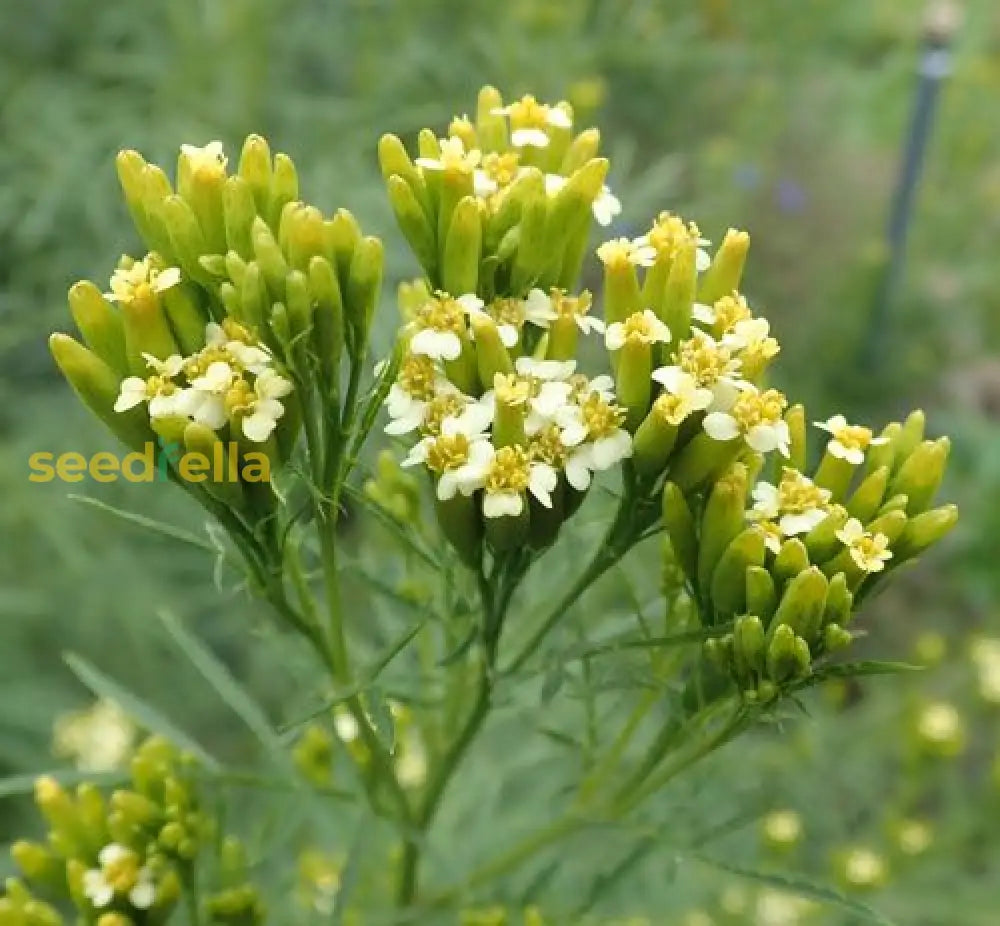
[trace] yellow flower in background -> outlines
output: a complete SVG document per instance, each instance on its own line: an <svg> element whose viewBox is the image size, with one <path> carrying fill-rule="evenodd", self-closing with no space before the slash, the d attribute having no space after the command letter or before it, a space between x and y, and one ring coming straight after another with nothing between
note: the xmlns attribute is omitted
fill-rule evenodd
<svg viewBox="0 0 1000 926"><path fill-rule="evenodd" d="M81 771L99 773L108 772L123 767L132 754L139 730L131 719L116 702L102 698L89 708L64 714L56 719L53 730L52 751L57 757L68 759Z"/></svg>
<svg viewBox="0 0 1000 926"><path fill-rule="evenodd" d="M926 704L916 718L915 733L918 745L924 753L944 758L954 758L963 751L965 743L965 731L963 719L957 709L948 702L939 701Z"/></svg>

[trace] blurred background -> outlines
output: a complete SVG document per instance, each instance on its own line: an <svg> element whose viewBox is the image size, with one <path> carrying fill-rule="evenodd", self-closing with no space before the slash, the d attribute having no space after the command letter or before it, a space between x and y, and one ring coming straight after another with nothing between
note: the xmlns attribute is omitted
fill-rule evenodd
<svg viewBox="0 0 1000 926"><path fill-rule="evenodd" d="M926 8L921 0L347 0L5 0L0 6L0 751L0 843L32 830L22 776L68 764L53 754L53 724L95 699L63 659L73 652L148 701L223 755L241 758L254 745L170 645L153 612L164 605L188 620L262 702L280 714L301 690L308 663L289 657L261 615L238 595L220 596L203 553L127 526L68 497L65 484L30 485L26 458L34 451L94 450L107 445L58 376L44 346L49 330L69 327L64 292L79 277L105 281L120 253L138 246L117 189L112 158L125 145L168 167L179 144L222 139L233 153L246 133L258 131L297 160L305 196L328 212L343 204L387 243L392 286L417 271L391 221L374 158L379 133L412 134L472 108L479 85L573 102L579 122L601 126L623 212L611 234L639 235L660 208L681 212L717 242L729 225L749 228L753 241L746 293L784 344L777 378L820 419L840 410L876 426L916 404L927 409L932 433L954 437L951 496L964 508L961 529L942 551L869 608L867 655L920 662L928 671L896 680L873 679L861 689L832 688L782 731L741 741L739 763L724 759L706 771L703 784L738 814L712 847L734 869L727 874L655 855L626 890L601 900L608 914L643 913L651 923L853 923L857 919L790 901L778 885L737 879L738 869L782 866L863 894L899 923L968 926L1000 922L1000 575L994 539L1000 527L1000 264L1000 9L994 0L967 0L936 19L940 42L949 34L951 72L938 69L940 96L910 217L903 269L887 299L888 225L927 48ZM171 492L115 483L78 489L113 504L200 531L198 513ZM387 297L384 343L394 323Z"/></svg>

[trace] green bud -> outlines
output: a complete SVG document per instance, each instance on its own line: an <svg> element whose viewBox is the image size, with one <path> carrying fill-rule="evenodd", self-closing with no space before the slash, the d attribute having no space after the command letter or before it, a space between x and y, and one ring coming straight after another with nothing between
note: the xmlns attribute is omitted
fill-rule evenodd
<svg viewBox="0 0 1000 926"><path fill-rule="evenodd" d="M505 151L508 147L507 124L505 117L496 111L503 107L502 97L493 86L485 86L480 90L477 101L476 126L482 150L488 153Z"/></svg>
<svg viewBox="0 0 1000 926"><path fill-rule="evenodd" d="M305 273L299 270L291 270L286 278L286 305L288 312L289 324L293 341L297 340L300 350L304 345L304 338L309 332L311 328L311 298L308 281Z"/></svg>
<svg viewBox="0 0 1000 926"><path fill-rule="evenodd" d="M164 291L160 297L174 338L183 356L193 354L205 346L205 329L209 319L199 304L197 290L189 284L183 282Z"/></svg>
<svg viewBox="0 0 1000 926"><path fill-rule="evenodd" d="M803 541L795 537L785 539L775 559L772 568L772 572L776 580L783 584L791 580L809 567L810 563L807 549Z"/></svg>
<svg viewBox="0 0 1000 926"><path fill-rule="evenodd" d="M915 557L948 534L956 525L958 518L958 508L954 505L946 505L941 507L922 512L909 520L893 548L894 556L898 563Z"/></svg>
<svg viewBox="0 0 1000 926"><path fill-rule="evenodd" d="M876 514L880 517L893 511L901 511L905 512L909 503L908 495L902 494L892 496L886 500Z"/></svg>
<svg viewBox="0 0 1000 926"><path fill-rule="evenodd" d="M759 675L765 670L766 654L766 644L764 627L760 618L754 615L745 615L736 619L733 632L734 644L734 660L737 673L740 678L748 678L751 673Z"/></svg>
<svg viewBox="0 0 1000 926"><path fill-rule="evenodd" d="M339 283L329 259L316 255L310 260L308 269L309 287L314 306L313 315L313 343L325 381L331 390L338 386L340 360L344 344L344 326L342 297Z"/></svg>
<svg viewBox="0 0 1000 926"><path fill-rule="evenodd" d="M415 195L411 186L399 176L390 176L387 181L387 188L390 204L399 226L418 261L429 278L433 280L437 279L438 253L434 234L426 214Z"/></svg>
<svg viewBox="0 0 1000 926"><path fill-rule="evenodd" d="M268 293L263 271L257 261L246 264L246 271L243 282L238 291L242 314L242 319L249 325L260 331L265 331L270 312L271 299Z"/></svg>
<svg viewBox="0 0 1000 926"><path fill-rule="evenodd" d="M832 576L829 582L823 617L823 625L835 624L846 626L852 618L853 596L849 588L846 576L841 571Z"/></svg>
<svg viewBox="0 0 1000 926"><path fill-rule="evenodd" d="M835 456L828 448L824 453L813 479L815 484L830 491L833 501L838 502L844 501L855 471L855 466L843 458Z"/></svg>
<svg viewBox="0 0 1000 926"><path fill-rule="evenodd" d="M407 152L401 140L396 135L384 134L378 142L378 158L383 178L387 184L394 175L406 183L426 216L430 215L429 201L426 186L420 173Z"/></svg>
<svg viewBox="0 0 1000 926"><path fill-rule="evenodd" d="M382 243L375 237L365 237L357 245L351 265L346 290L345 309L348 323L356 327L360 335L360 343L366 343L381 290L384 256Z"/></svg>
<svg viewBox="0 0 1000 926"><path fill-rule="evenodd" d="M823 617L828 588L828 580L819 568L812 566L802 572L790 581L784 591L768 632L773 634L778 626L787 625L799 636L811 643L818 639Z"/></svg>
<svg viewBox="0 0 1000 926"><path fill-rule="evenodd" d="M127 368L124 331L122 315L111 303L106 300L94 284L88 281L80 281L70 288L68 296L70 310L85 343L94 353L117 373L125 375Z"/></svg>
<svg viewBox="0 0 1000 926"><path fill-rule="evenodd" d="M902 426L897 422L891 422L881 432L880 437L886 440L882 443L870 445L866 451L865 468L865 473L871 473L884 466L889 468L891 473L895 467L897 461L895 448L902 431Z"/></svg>
<svg viewBox="0 0 1000 926"><path fill-rule="evenodd" d="M786 411L784 419L788 427L790 436L789 449L789 457L787 465L804 473L807 461L807 424L804 406L800 403L792 406Z"/></svg>
<svg viewBox="0 0 1000 926"><path fill-rule="evenodd" d="M150 250L163 251L163 246L170 244L165 231L155 217L151 215L148 209L145 176L147 164L140 154L133 150L121 150L116 157L116 168L119 180L131 218L140 236Z"/></svg>
<svg viewBox="0 0 1000 926"><path fill-rule="evenodd" d="M897 470L902 466L924 439L926 420L926 416L922 410L916 409L908 416L894 442L895 465Z"/></svg>
<svg viewBox="0 0 1000 926"><path fill-rule="evenodd" d="M259 135L249 135L245 140L239 161L238 174L248 185L253 195L257 214L266 215L270 196L272 171L271 153L267 141Z"/></svg>
<svg viewBox="0 0 1000 926"><path fill-rule="evenodd" d="M683 448L676 456L669 471L671 480L677 484L684 492L690 492L702 486L724 470L738 456L742 443L738 438L731 441L717 441L700 431Z"/></svg>
<svg viewBox="0 0 1000 926"><path fill-rule="evenodd" d="M473 568L478 568L481 554L481 546L483 531L483 522L475 498L458 494L446 501L435 498L435 506L438 522L445 537L449 541L464 563Z"/></svg>
<svg viewBox="0 0 1000 926"><path fill-rule="evenodd" d="M934 441L925 441L918 445L903 462L891 484L889 491L893 494L904 494L908 495L907 514L914 515L925 510L930 506L942 481L950 450L950 442L946 436Z"/></svg>
<svg viewBox="0 0 1000 926"><path fill-rule="evenodd" d="M492 318L483 314L472 318L471 326L475 340L475 353L479 377L483 390L493 389L496 374L513 374L514 365L507 348L503 344L496 324Z"/></svg>
<svg viewBox="0 0 1000 926"><path fill-rule="evenodd" d="M637 269L630 261L616 260L604 264L604 312L607 323L622 322L631 315L643 309Z"/></svg>
<svg viewBox="0 0 1000 926"><path fill-rule="evenodd" d="M122 413L114 412L114 405L119 393L119 377L107 364L72 338L64 334L55 333L50 336L49 346L54 359L60 370L80 399L124 444L134 450L142 450L148 442L156 440L149 426L145 411L138 407Z"/></svg>
<svg viewBox="0 0 1000 926"><path fill-rule="evenodd" d="M579 279L585 259L590 251L591 225L582 223L579 228L571 233L566 240L561 267L556 283L559 287L568 290L575 288Z"/></svg>
<svg viewBox="0 0 1000 926"><path fill-rule="evenodd" d="M689 581L693 582L697 574L697 566L698 548L694 518L681 490L673 482L667 482L664 487L662 509L664 525L672 547L675 559Z"/></svg>
<svg viewBox="0 0 1000 926"><path fill-rule="evenodd" d="M749 235L744 231L729 229L710 266L702 276L698 292L698 302L712 305L720 298L740 289L740 283L750 243Z"/></svg>
<svg viewBox="0 0 1000 926"><path fill-rule="evenodd" d="M291 159L283 153L277 153L274 158L273 169L267 206L262 212L267 218L268 223L272 228L276 228L285 204L299 199L299 186L297 172Z"/></svg>
<svg viewBox="0 0 1000 926"><path fill-rule="evenodd" d="M291 265L298 270L305 271L312 256L324 256L325 244L325 227L322 213L313 206L301 206L292 213L289 220L287 251Z"/></svg>
<svg viewBox="0 0 1000 926"><path fill-rule="evenodd" d="M236 253L245 260L249 260L253 257L252 228L257 212L253 187L247 179L238 175L227 178L222 195L226 249Z"/></svg>
<svg viewBox="0 0 1000 926"><path fill-rule="evenodd" d="M777 590L770 572L761 565L747 568L746 575L746 606L749 613L759 616L764 623L768 626L777 606Z"/></svg>
<svg viewBox="0 0 1000 926"><path fill-rule="evenodd" d="M642 341L627 339L617 356L616 383L616 390L618 402L626 411L625 427L630 433L634 433L646 416L650 408L652 383L651 376L653 366L652 345Z"/></svg>
<svg viewBox="0 0 1000 926"><path fill-rule="evenodd" d="M677 440L679 428L668 421L662 411L663 405L657 400L636 431L633 443L633 463L640 474L647 477L655 477L664 471Z"/></svg>
<svg viewBox="0 0 1000 926"><path fill-rule="evenodd" d="M442 277L444 289L458 295L476 292L478 287L479 267L481 250L482 232L479 202L474 196L462 198L455 206L445 242L442 263Z"/></svg>
<svg viewBox="0 0 1000 926"><path fill-rule="evenodd" d="M890 476L890 469L886 466L881 466L868 474L850 497L847 503L847 510L850 517L854 517L865 523L874 517L883 503Z"/></svg>
<svg viewBox="0 0 1000 926"><path fill-rule="evenodd" d="M767 671L771 680L780 685L788 681L809 674L811 663L808 644L796 636L792 628L785 624L781 624L775 630L770 640L767 653Z"/></svg>
<svg viewBox="0 0 1000 926"><path fill-rule="evenodd" d="M821 563L835 555L842 547L842 541L835 535L841 530L848 519L847 509L840 505L834 505L831 509L826 518L806 534L804 541L810 561L814 563Z"/></svg>
<svg viewBox="0 0 1000 926"><path fill-rule="evenodd" d="M907 515L901 510L896 509L882 514L866 526L866 530L872 533L883 533L892 545L900 536L908 523Z"/></svg>
<svg viewBox="0 0 1000 926"><path fill-rule="evenodd" d="M853 634L842 626L838 624L830 624L824 628L823 635L823 641L824 649L828 652L834 652L844 649L850 645L853 640Z"/></svg>
<svg viewBox="0 0 1000 926"><path fill-rule="evenodd" d="M191 207L197 219L207 250L221 254L227 250L223 203L223 192L226 181L225 170L220 166L185 171L182 175L179 170L179 185L181 194ZM187 162L187 155L182 151L180 155L180 162ZM181 176L187 180L184 184L180 183Z"/></svg>
<svg viewBox="0 0 1000 926"><path fill-rule="evenodd" d="M524 204L519 227L520 234L511 275L511 292L516 295L524 295L534 285L544 268L548 255L546 230L548 213L547 195L543 187Z"/></svg>
<svg viewBox="0 0 1000 926"><path fill-rule="evenodd" d="M276 300L283 300L285 292L285 281L289 268L284 256L268 224L261 218L257 216L252 225L252 239L255 261L261 270L271 297Z"/></svg>
<svg viewBox="0 0 1000 926"><path fill-rule="evenodd" d="M674 345L690 335L692 313L697 285L697 270L696 266L697 246L693 241L683 246L672 262L661 304L654 307L661 319L669 327Z"/></svg>
<svg viewBox="0 0 1000 926"><path fill-rule="evenodd" d="M747 486L747 467L740 463L735 463L714 485L705 505L701 523L698 563L698 587L703 591L708 590L717 566L723 554L734 538L744 530ZM742 575L739 584L743 585Z"/></svg>
<svg viewBox="0 0 1000 926"><path fill-rule="evenodd" d="M192 279L205 284L210 284L213 279L211 274L207 273L200 263L198 258L211 252L196 216L190 205L180 196L175 194L166 197L161 208L173 251L182 270Z"/></svg>
<svg viewBox="0 0 1000 926"><path fill-rule="evenodd" d="M530 523L528 505L525 501L520 515L484 518L486 540L491 549L498 552L512 551L517 549L526 543L529 535Z"/></svg>
<svg viewBox="0 0 1000 926"><path fill-rule="evenodd" d="M494 444L497 448L513 446L524 446L526 442L524 426L525 420L524 404L518 401L510 402L506 401L505 389L501 386L497 389L495 415L492 431Z"/></svg>
<svg viewBox="0 0 1000 926"><path fill-rule="evenodd" d="M577 169L597 156L600 145L600 132L595 128L588 128L577 135L571 142L563 158L560 168L560 173L564 175L570 175Z"/></svg>
<svg viewBox="0 0 1000 926"><path fill-rule="evenodd" d="M324 252L326 257L333 264L343 288L343 281L347 280L355 251L361 242L362 232L354 216L347 209L339 209L332 219L324 223L324 228L326 244Z"/></svg>
<svg viewBox="0 0 1000 926"><path fill-rule="evenodd" d="M702 651L707 661L721 672L727 675L733 670L732 641L732 634L728 634L723 638L709 638L702 644Z"/></svg>
<svg viewBox="0 0 1000 926"><path fill-rule="evenodd" d="M723 621L746 610L746 572L749 568L763 565L766 557L766 550L762 533L754 528L747 528L731 542L719 560L711 579L711 600L715 616Z"/></svg>

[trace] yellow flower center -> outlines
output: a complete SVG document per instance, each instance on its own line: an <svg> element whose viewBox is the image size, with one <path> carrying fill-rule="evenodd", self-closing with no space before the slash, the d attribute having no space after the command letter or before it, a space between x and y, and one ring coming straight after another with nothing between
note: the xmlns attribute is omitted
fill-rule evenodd
<svg viewBox="0 0 1000 926"><path fill-rule="evenodd" d="M431 401L435 396L435 385L437 377L437 373L432 359L424 355L410 354L405 359L400 368L398 376L398 383L408 394L420 401Z"/></svg>
<svg viewBox="0 0 1000 926"><path fill-rule="evenodd" d="M777 390L770 389L762 393L750 392L742 392L736 400L730 413L737 422L744 433L757 426L764 424L775 424L780 421L787 404L787 400L783 394Z"/></svg>
<svg viewBox="0 0 1000 926"><path fill-rule="evenodd" d="M468 116L464 116L455 117L450 124L448 130L448 136L460 138L467 149L473 149L476 147L477 137L475 128Z"/></svg>
<svg viewBox="0 0 1000 926"><path fill-rule="evenodd" d="M825 508L830 495L818 487L809 479L794 469L785 466L778 488L778 502L781 511L792 514L799 514L819 508Z"/></svg>
<svg viewBox="0 0 1000 926"><path fill-rule="evenodd" d="M548 123L549 106L538 102L534 96L529 94L525 96L518 102L511 104L509 115L511 123L515 128L545 128Z"/></svg>
<svg viewBox="0 0 1000 926"><path fill-rule="evenodd" d="M517 177L519 168L519 154L515 151L504 153L488 153L482 160L482 171L501 188L505 187L512 183Z"/></svg>
<svg viewBox="0 0 1000 926"><path fill-rule="evenodd" d="M461 137L451 137L441 142L439 159L442 169L447 172L471 173L479 163L482 155L478 149L467 150Z"/></svg>
<svg viewBox="0 0 1000 926"><path fill-rule="evenodd" d="M847 449L865 451L869 445L873 436L872 432L868 427L853 425L846 425L834 432L833 437Z"/></svg>
<svg viewBox="0 0 1000 926"><path fill-rule="evenodd" d="M134 888L138 882L141 867L139 858L134 852L124 852L116 858L102 866L102 872L107 883L119 894L126 894Z"/></svg>
<svg viewBox="0 0 1000 926"><path fill-rule="evenodd" d="M258 346L260 342L255 332L251 329L243 325L231 317L227 317L220 323L223 331L229 340L240 342L249 346Z"/></svg>
<svg viewBox="0 0 1000 926"><path fill-rule="evenodd" d="M716 326L724 332L730 331L738 322L752 319L752 313L744 297L735 290L731 295L725 296L718 300L713 306L716 322Z"/></svg>
<svg viewBox="0 0 1000 926"><path fill-rule="evenodd" d="M456 416L462 412L465 403L461 397L454 393L445 393L432 397L425 411L421 430L423 434L434 436L441 434L442 424L445 418Z"/></svg>
<svg viewBox="0 0 1000 926"><path fill-rule="evenodd" d="M233 414L249 411L252 407L257 397L253 389L243 377L239 376L231 383L224 397L224 404L228 413Z"/></svg>
<svg viewBox="0 0 1000 926"><path fill-rule="evenodd" d="M593 393L581 404L581 412L583 423L587 430L589 440L596 440L610 435L619 429L626 414L623 410L601 398L597 393Z"/></svg>
<svg viewBox="0 0 1000 926"><path fill-rule="evenodd" d="M678 358L678 364L682 370L692 376L701 387L716 385L721 378L736 371L740 365L740 361L733 358L731 351L701 334L696 335L680 344Z"/></svg>
<svg viewBox="0 0 1000 926"><path fill-rule="evenodd" d="M697 243L702 236L697 225L693 222L686 224L683 219L669 212L664 211L660 213L647 235L650 245L656 249L658 256L667 257L673 259L681 248L692 243Z"/></svg>
<svg viewBox="0 0 1000 926"><path fill-rule="evenodd" d="M530 479L530 462L527 451L517 446L508 446L498 449L492 461L484 485L485 491L489 493L512 492L521 492L527 489Z"/></svg>
<svg viewBox="0 0 1000 926"><path fill-rule="evenodd" d="M494 379L494 388L496 400L506 406L517 406L524 405L531 397L538 387L530 378L520 376L516 374L497 374Z"/></svg>
<svg viewBox="0 0 1000 926"><path fill-rule="evenodd" d="M155 375L148 378L146 382L146 396L151 399L160 396L167 396L172 395L177 392L178 386L171 379L159 375Z"/></svg>
<svg viewBox="0 0 1000 926"><path fill-rule="evenodd" d="M774 541L779 545L783 543L784 538L784 534L780 527L776 522L765 520L759 520L754 523L754 528L764 536L765 542L769 540Z"/></svg>
<svg viewBox="0 0 1000 926"><path fill-rule="evenodd" d="M416 311L416 320L418 327L431 329L441 332L453 332L461 335L465 329L465 312L461 305L447 293L439 292L436 297L429 300Z"/></svg>
<svg viewBox="0 0 1000 926"><path fill-rule="evenodd" d="M666 423L673 426L679 426L690 414L692 410L690 404L684 396L677 395L665 392L656 399L653 405L653 412Z"/></svg>
<svg viewBox="0 0 1000 926"><path fill-rule="evenodd" d="M645 312L637 312L629 316L623 323L623 336L627 342L638 343L647 343L653 340L654 334L652 322Z"/></svg>
<svg viewBox="0 0 1000 926"><path fill-rule="evenodd" d="M567 451L561 439L560 429L555 425L549 425L533 437L527 451L532 461L546 463L558 469L563 468L567 457Z"/></svg>
<svg viewBox="0 0 1000 926"><path fill-rule="evenodd" d="M498 324L508 324L520 328L524 321L524 310L522 300L515 298L497 298L488 306L487 311L491 318Z"/></svg>
<svg viewBox="0 0 1000 926"><path fill-rule="evenodd" d="M427 466L434 472L440 474L468 463L470 444L468 439L463 433L453 435L442 435L437 437L429 448L427 456Z"/></svg>
<svg viewBox="0 0 1000 926"><path fill-rule="evenodd" d="M622 238L615 240L611 240L604 243L597 249L597 256L605 266L620 269L626 269L631 263L631 257L635 249L633 243L627 239Z"/></svg>
<svg viewBox="0 0 1000 926"><path fill-rule="evenodd" d="M889 541L887 536L881 533L870 533L866 532L853 541L850 547L852 557L858 566L865 571L879 571L890 556L888 552Z"/></svg>
<svg viewBox="0 0 1000 926"><path fill-rule="evenodd" d="M579 316L588 315L592 306L592 296L590 292L585 290L576 297L570 296L563 289L553 288L550 293L551 305L559 317L573 319Z"/></svg>

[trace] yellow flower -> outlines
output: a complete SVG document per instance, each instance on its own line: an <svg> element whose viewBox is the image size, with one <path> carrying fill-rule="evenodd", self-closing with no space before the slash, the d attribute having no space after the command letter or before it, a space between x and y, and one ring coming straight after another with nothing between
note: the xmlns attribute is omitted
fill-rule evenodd
<svg viewBox="0 0 1000 926"><path fill-rule="evenodd" d="M892 553L888 548L889 542L888 537L880 532L872 533L865 531L864 527L858 519L852 517L841 529L836 532L836 536L850 551L851 556L858 568L867 573L881 572L885 567L886 562L892 558Z"/></svg>

